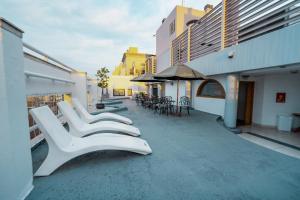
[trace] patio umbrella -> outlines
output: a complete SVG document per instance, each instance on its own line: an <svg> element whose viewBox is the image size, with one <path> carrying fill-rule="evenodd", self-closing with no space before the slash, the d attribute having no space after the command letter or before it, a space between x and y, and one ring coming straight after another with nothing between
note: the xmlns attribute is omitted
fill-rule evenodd
<svg viewBox="0 0 300 200"><path fill-rule="evenodd" d="M153 76L156 79L176 80L177 80L177 92L176 109L176 113L178 113L178 101L179 85L179 81L182 80L202 80L207 79L206 76L199 72L183 64L177 64L174 66L172 66Z"/></svg>
<svg viewBox="0 0 300 200"><path fill-rule="evenodd" d="M130 80L130 81L135 82L164 82L164 80L161 80L155 79L151 73L145 73L141 75Z"/></svg>

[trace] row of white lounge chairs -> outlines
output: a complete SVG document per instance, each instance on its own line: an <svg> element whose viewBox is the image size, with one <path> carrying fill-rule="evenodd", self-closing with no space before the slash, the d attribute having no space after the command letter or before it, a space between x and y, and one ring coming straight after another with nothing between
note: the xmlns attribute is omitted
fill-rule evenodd
<svg viewBox="0 0 300 200"><path fill-rule="evenodd" d="M44 135L49 147L48 154L46 158L35 174L35 176L48 176L55 170L62 165L73 158L88 153L101 150L118 150L129 151L145 155L152 153L151 149L146 141L142 139L132 136L140 136L140 132L138 128L132 126L133 122L129 119L123 116L112 113L103 113L96 115L90 115L78 100L74 98L72 101L77 113L68 102L62 101L58 103L58 106L69 126L69 131L66 130L61 123L48 106L44 106L36 108L30 110L30 113L41 131ZM113 132L125 133L123 134L111 133ZM101 121L103 120L112 120L110 121Z"/></svg>

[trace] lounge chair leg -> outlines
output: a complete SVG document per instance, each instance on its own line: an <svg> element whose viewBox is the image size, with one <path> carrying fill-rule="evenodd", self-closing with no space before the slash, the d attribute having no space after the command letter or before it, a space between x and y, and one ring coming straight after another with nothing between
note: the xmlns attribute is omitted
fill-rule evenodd
<svg viewBox="0 0 300 200"><path fill-rule="evenodd" d="M49 146L49 151L47 156L45 160L44 160L42 164L35 173L34 176L47 176L49 175L59 167L72 158L70 155L66 155L66 154L58 150L54 147L53 148Z"/></svg>

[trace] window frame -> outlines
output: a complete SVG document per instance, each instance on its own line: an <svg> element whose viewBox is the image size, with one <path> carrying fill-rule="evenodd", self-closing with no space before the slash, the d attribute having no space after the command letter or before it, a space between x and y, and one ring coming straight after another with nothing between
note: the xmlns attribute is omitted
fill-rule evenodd
<svg viewBox="0 0 300 200"><path fill-rule="evenodd" d="M176 24L175 19L169 24L169 36L170 36L174 33L176 29L176 25L174 24Z"/></svg>
<svg viewBox="0 0 300 200"><path fill-rule="evenodd" d="M225 99L226 95L224 88L221 83L216 80L212 79L208 79L208 80L203 81L200 85L197 90L196 97L210 98L219 99ZM212 82L217 83L218 86L220 86L222 94L223 95L213 96L205 95L201 95L203 88L209 83Z"/></svg>
<svg viewBox="0 0 300 200"><path fill-rule="evenodd" d="M118 89L113 89L113 96L126 96L125 91L126 93L125 89ZM120 94L120 92L116 92L116 91L117 90L117 91L122 90L122 93L125 95Z"/></svg>

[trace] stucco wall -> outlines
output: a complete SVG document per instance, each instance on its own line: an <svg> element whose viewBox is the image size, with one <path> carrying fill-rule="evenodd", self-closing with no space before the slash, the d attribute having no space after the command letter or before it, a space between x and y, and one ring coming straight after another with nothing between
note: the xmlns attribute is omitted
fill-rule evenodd
<svg viewBox="0 0 300 200"><path fill-rule="evenodd" d="M25 199L33 187L32 184L33 179L32 174L32 164L30 146L29 130L28 123L25 93L24 66L22 39L14 34L10 31L5 30L2 26L5 25L13 30L14 28L0 19L0 120L1 124L0 137L1 137L0 144L0 178L0 199Z"/></svg>
<svg viewBox="0 0 300 200"><path fill-rule="evenodd" d="M199 87L203 81L199 80L195 81L193 81L192 86L193 87L192 92L192 100L194 109L210 113L222 116L224 116L225 100L226 99L221 99L202 97L197 97L196 95ZM220 76L215 76L209 77L216 80L223 86L223 87L226 92L226 76L224 75L218 75Z"/></svg>
<svg viewBox="0 0 300 200"><path fill-rule="evenodd" d="M176 16L176 8L174 8L167 18L165 20L160 26L156 32L156 55L158 56L170 48L170 42L177 37L175 31L170 37L169 32L169 27L171 23L175 20Z"/></svg>
<svg viewBox="0 0 300 200"><path fill-rule="evenodd" d="M87 76L86 72L73 72L71 75L71 79L76 83L72 85L71 89L72 93L72 97L76 97L85 108L88 109L88 105L87 88Z"/></svg>
<svg viewBox="0 0 300 200"><path fill-rule="evenodd" d="M300 63L300 42L299 38L300 32L300 24L298 23L287 27L264 35L225 49L221 51L210 54L191 61L188 65L193 68L207 75L212 75L229 73L257 69L266 68L291 64ZM234 52L234 58L230 59L228 57L228 52Z"/></svg>
<svg viewBox="0 0 300 200"><path fill-rule="evenodd" d="M72 89L72 85L70 83L66 83L54 81L47 79L38 78L34 77L25 77L26 83L26 95L35 95L39 94L39 95L52 93L56 93L60 94L65 93L71 93ZM71 80L71 73L49 64L34 58L25 54L24 57L24 71L25 71L42 74L47 76L51 76L63 79Z"/></svg>
<svg viewBox="0 0 300 200"><path fill-rule="evenodd" d="M276 122L278 114L287 114L289 115L295 112L300 112L300 93L299 89L300 81L300 74L278 74L274 75L267 75L258 79L255 83L254 105L253 112L253 122L259 124L271 126L276 126ZM286 92L286 103L276 103L276 92Z"/></svg>
<svg viewBox="0 0 300 200"><path fill-rule="evenodd" d="M158 73L171 66L170 59L170 49L167 49L167 50L158 56L157 57L157 73Z"/></svg>
<svg viewBox="0 0 300 200"><path fill-rule="evenodd" d="M173 100L177 101L176 100L177 96L177 81L174 81L170 82L166 82L165 85L165 96L171 96ZM185 81L180 81L179 84L179 94L178 92L179 100L181 96L185 96Z"/></svg>

